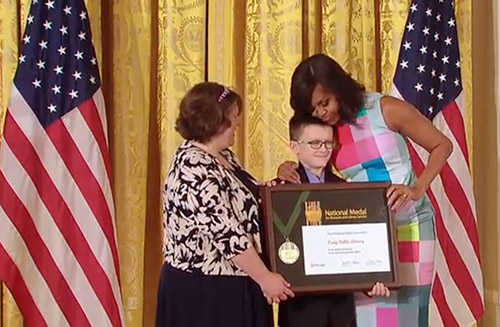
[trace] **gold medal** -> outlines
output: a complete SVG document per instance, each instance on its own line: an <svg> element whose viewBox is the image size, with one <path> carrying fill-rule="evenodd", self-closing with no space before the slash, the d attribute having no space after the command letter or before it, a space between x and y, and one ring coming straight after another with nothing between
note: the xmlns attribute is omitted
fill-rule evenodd
<svg viewBox="0 0 500 327"><path fill-rule="evenodd" d="M289 240L288 238L284 243L279 246L278 253L279 257L283 263L288 264L290 265L296 263L300 255L300 251L297 245Z"/></svg>

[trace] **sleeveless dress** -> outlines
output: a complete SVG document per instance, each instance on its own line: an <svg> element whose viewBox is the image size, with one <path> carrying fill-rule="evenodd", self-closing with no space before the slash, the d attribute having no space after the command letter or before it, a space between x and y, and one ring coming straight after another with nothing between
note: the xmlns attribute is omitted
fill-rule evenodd
<svg viewBox="0 0 500 327"><path fill-rule="evenodd" d="M403 287L396 291L392 291L390 298L380 297L370 298L362 293L356 294L356 310L358 327L428 327L430 290L434 272L435 234L434 211L428 198L425 196L417 201L410 201L395 214L397 230L401 282ZM338 170L349 182L387 182L412 186L416 180L405 138L400 134L389 129L382 114L380 102L382 95L377 93L366 93L364 106L359 112L354 123L338 126L339 147L333 155L333 163Z"/></svg>

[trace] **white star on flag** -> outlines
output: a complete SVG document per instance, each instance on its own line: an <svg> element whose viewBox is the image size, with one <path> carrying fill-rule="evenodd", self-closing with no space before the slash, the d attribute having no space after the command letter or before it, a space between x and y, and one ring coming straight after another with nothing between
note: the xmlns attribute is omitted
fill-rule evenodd
<svg viewBox="0 0 500 327"><path fill-rule="evenodd" d="M72 76L75 78L75 81L79 79L81 79L81 72L75 71Z"/></svg>
<svg viewBox="0 0 500 327"><path fill-rule="evenodd" d="M56 106L53 104L51 104L47 109L51 112L56 112Z"/></svg>
<svg viewBox="0 0 500 327"><path fill-rule="evenodd" d="M83 59L83 52L79 51L78 50L75 54L75 57L79 60Z"/></svg>
<svg viewBox="0 0 500 327"><path fill-rule="evenodd" d="M54 68L54 70L56 73L56 75L63 74L63 67L58 65Z"/></svg>
<svg viewBox="0 0 500 327"><path fill-rule="evenodd" d="M32 83L35 87L36 88L40 88L41 86L41 81L37 79L35 79Z"/></svg>
<svg viewBox="0 0 500 327"><path fill-rule="evenodd" d="M63 35L69 34L68 33L68 29L67 27L63 25L59 30L62 34Z"/></svg>
<svg viewBox="0 0 500 327"><path fill-rule="evenodd" d="M52 29L52 22L48 21L47 19L43 25L46 31L47 30L48 30Z"/></svg>
<svg viewBox="0 0 500 327"><path fill-rule="evenodd" d="M52 9L54 9L54 1L47 1L45 4L49 10Z"/></svg>
<svg viewBox="0 0 500 327"><path fill-rule="evenodd" d="M52 89L52 90L54 93L55 94L60 94L61 92L61 86L54 85Z"/></svg>
<svg viewBox="0 0 500 327"><path fill-rule="evenodd" d="M57 51L58 51L60 55L66 54L66 47L60 46Z"/></svg>
<svg viewBox="0 0 500 327"><path fill-rule="evenodd" d="M38 67L38 69L45 69L45 62L40 59L36 64Z"/></svg>
<svg viewBox="0 0 500 327"><path fill-rule="evenodd" d="M63 9L66 15L70 15L71 13L71 9L73 9L69 6L67 6Z"/></svg>
<svg viewBox="0 0 500 327"><path fill-rule="evenodd" d="M39 44L39 45L41 48L42 49L48 49L48 42L43 40L41 40Z"/></svg>
<svg viewBox="0 0 500 327"><path fill-rule="evenodd" d="M77 91L73 89L69 94L70 95L72 99L77 98L78 98L78 91Z"/></svg>

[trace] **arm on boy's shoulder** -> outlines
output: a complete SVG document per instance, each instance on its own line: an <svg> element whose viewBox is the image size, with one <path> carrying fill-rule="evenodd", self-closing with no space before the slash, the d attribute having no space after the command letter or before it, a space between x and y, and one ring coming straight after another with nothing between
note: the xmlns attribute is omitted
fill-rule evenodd
<svg viewBox="0 0 500 327"><path fill-rule="evenodd" d="M347 181L333 173L332 169L326 168L325 171L325 182L328 183L346 183ZM305 171L303 166L299 164L299 166L296 170L299 176L302 183L307 183L308 179ZM278 177L277 177L269 182L274 183L277 185L284 184L291 184L291 183Z"/></svg>

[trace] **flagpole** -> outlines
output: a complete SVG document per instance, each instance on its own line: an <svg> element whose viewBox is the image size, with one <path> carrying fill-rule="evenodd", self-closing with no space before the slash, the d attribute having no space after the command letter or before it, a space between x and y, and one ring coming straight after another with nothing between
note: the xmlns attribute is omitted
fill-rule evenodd
<svg viewBox="0 0 500 327"><path fill-rule="evenodd" d="M375 30L375 51L376 59L375 63L376 63L375 67L376 71L376 92L382 92L382 62L381 64L382 59L381 55L382 51L381 46L382 48L381 37L381 25L380 4L380 0L374 0L374 8Z"/></svg>

